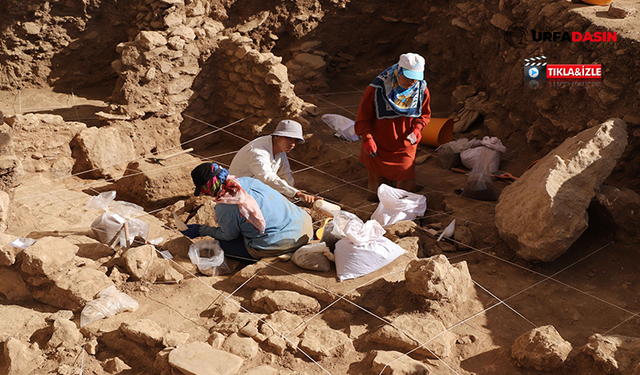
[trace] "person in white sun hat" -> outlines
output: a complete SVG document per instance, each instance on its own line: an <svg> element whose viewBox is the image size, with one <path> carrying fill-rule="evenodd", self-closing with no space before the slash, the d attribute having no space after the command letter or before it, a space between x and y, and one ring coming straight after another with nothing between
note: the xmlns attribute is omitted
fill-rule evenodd
<svg viewBox="0 0 640 375"><path fill-rule="evenodd" d="M424 76L425 62L423 57L415 53L405 53L400 56L398 63L388 68L378 75L367 88L360 104L354 127L356 133L363 138L359 160L365 164L368 171L368 200L377 201L377 189L383 183L408 191L415 191L415 157L422 130L431 119L430 96Z"/></svg>
<svg viewBox="0 0 640 375"><path fill-rule="evenodd" d="M233 159L229 169L230 174L240 177L253 177L263 182L287 197L300 199L307 204L311 204L316 200L321 198L302 192L294 187L294 180L288 159L286 154L293 150L297 144L305 143L301 124L295 121L286 119L279 122L274 132L270 135L260 137L255 139L240 149Z"/></svg>

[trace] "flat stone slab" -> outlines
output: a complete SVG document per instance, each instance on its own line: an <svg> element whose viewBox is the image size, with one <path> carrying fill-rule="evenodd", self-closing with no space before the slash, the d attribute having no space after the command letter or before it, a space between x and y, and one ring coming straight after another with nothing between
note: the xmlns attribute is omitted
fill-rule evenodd
<svg viewBox="0 0 640 375"><path fill-rule="evenodd" d="M386 266L376 271L361 277L340 282L338 281L335 269L329 272L318 273L300 268L292 262L283 262L275 258L264 259L257 263L244 268L233 276L231 281L239 286L257 273L244 287L255 289L290 290L313 297L322 303L327 304L332 302L344 295L347 300L356 301L362 296L366 294L374 280L381 278L389 282L396 282L404 280L404 272L409 262L417 258L410 254L403 254Z"/></svg>
<svg viewBox="0 0 640 375"><path fill-rule="evenodd" d="M170 365L178 369L186 375L231 375L236 374L243 364L243 359L235 355L220 350L214 349L208 344L201 342L193 342L186 345L178 347L169 353L169 361Z"/></svg>

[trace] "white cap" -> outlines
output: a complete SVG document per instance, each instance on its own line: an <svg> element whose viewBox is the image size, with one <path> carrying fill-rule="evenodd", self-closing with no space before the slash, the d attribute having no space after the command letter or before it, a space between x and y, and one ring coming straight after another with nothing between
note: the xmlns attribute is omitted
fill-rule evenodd
<svg viewBox="0 0 640 375"><path fill-rule="evenodd" d="M292 120L283 120L278 123L276 130L271 134L277 136L288 137L298 139L300 144L305 142L303 136L302 127L300 123Z"/></svg>
<svg viewBox="0 0 640 375"><path fill-rule="evenodd" d="M407 53L401 55L398 64L403 70L402 74L406 77L410 79L420 80L424 79L425 59L421 56L417 54L413 53Z"/></svg>

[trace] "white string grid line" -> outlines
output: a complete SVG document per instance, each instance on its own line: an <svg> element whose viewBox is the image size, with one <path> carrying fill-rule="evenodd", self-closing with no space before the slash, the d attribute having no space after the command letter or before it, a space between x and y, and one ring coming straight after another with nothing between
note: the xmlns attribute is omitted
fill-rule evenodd
<svg viewBox="0 0 640 375"><path fill-rule="evenodd" d="M615 307L619 308L634 315L634 316L640 313L634 313L629 311L625 309L610 303L592 295L586 292L582 291L577 288L571 286L557 280L553 279L554 276L556 276L565 270L577 263L598 252L602 249L610 245L611 243L609 244L604 246L588 255L568 266L550 276L546 276L535 271L526 268L511 262L505 260L501 258L485 252L481 250L477 249L475 250L487 255L492 256L505 262L510 263L531 272L545 276L545 279L519 292L504 300L500 300L496 297L494 296L490 293L493 297L499 300L500 302L474 315L474 316L477 315L494 307L501 304L507 304L504 302L512 298L549 279L551 279L564 285L579 291L583 293ZM460 324L461 324L471 318L472 317L470 317L456 324L449 328L450 329ZM362 309L366 311L367 310L362 307L358 305L353 303L352 301L346 300L346 301L355 305L361 309ZM484 290L488 292L486 289L474 281L472 280L473 282ZM191 274L188 270L184 270L186 271L203 282L205 282L195 275ZM282 333L278 332L283 338L289 342L291 341L282 335ZM437 336L432 338L428 341L423 344L425 344L436 338ZM318 366L328 373L328 371L318 364ZM523 315L518 314L530 323L533 324L528 320L522 316ZM306 353L299 348L298 348L302 353L306 355ZM343 295L339 300L341 300L345 297ZM225 300L229 298L230 296L229 294L229 296L225 298ZM404 355L410 354L412 352L409 352ZM211 286L212 288L213 289L217 291L216 289ZM377 317L380 319L384 321L384 319ZM351 184L348 182L346 182L346 184ZM312 166L311 169L315 169ZM177 266L179 266L184 269L184 268L179 265ZM337 300L334 302L335 304L338 300ZM71 190L69 189L64 189L67 190ZM375 314L371 313L372 314L375 316ZM304 280L308 282L310 281ZM312 285L314 284L310 282ZM207 284L205 283L205 285L209 285ZM366 285L366 283L362 285ZM250 313L252 312L246 311ZM310 358L312 361L314 360ZM455 372L453 369L451 370ZM61 197L57 197L60 198L61 200ZM299 279L299 276L295 276L298 277ZM303 280L305 279L300 278ZM276 330L273 331L277 332ZM289 332L287 335L290 334ZM422 346L421 344L419 347ZM156 251L158 251L157 248ZM219 290L218 293L220 293ZM235 289L238 290L240 289ZM418 348L414 349L415 350Z"/></svg>
<svg viewBox="0 0 640 375"><path fill-rule="evenodd" d="M445 332L469 320L474 317L495 307L499 305L503 304L508 307L518 315L531 324L535 326L532 322L527 319L507 304L506 305L506 301L513 298L518 295L550 279L558 281L552 278L557 275L581 261L589 257L603 249L611 244L610 243L589 254L561 270L550 276L547 276L528 269L511 262L505 261L508 263L512 264L529 271L540 275L546 278L521 291L503 300L501 300L471 278L472 282L491 295L500 302L476 314L457 323L433 337L431 339L415 348L404 355L407 355L421 347L424 347L440 360L456 374L458 373L445 362L436 355L430 349L426 347L426 343L427 344ZM327 289L316 284L297 275L291 273L278 267L273 264L266 263L268 267L272 267L280 271L288 274L306 282L318 288L325 290L334 295L340 297L335 301L331 305L326 307L323 311L344 298L349 293L340 296ZM418 342L420 341L416 339L411 335L400 328L387 321L387 320L369 311L363 307L356 304L349 300L345 299L345 301L355 306L369 314L386 323L392 326L402 332L409 337ZM199 280L207 285L209 285L197 276L193 274L174 261L172 262L183 269L188 273ZM274 331L281 335L283 339L287 340L287 342L292 342L286 337L294 331L284 334L274 329ZM226 301L231 295L237 291L255 276L258 274L256 273L248 280L240 286L230 295L225 298ZM369 281L354 289L354 290L360 288L365 285L372 281ZM175 231L174 229L170 228L165 225L161 223L161 225L165 227L170 230ZM211 288L222 295L224 294L211 286ZM307 354L296 346L299 351L305 355ZM150 216L150 218L159 222L154 216ZM261 321L266 324L273 329L269 324L258 318ZM251 312L243 308L245 310L253 316L256 317ZM154 247L155 250L162 255L157 248ZM318 364L319 367L326 371L322 366ZM305 324L316 316L303 323ZM590 293L582 292L590 296ZM475 250L485 253L479 249ZM601 300L595 296L591 296L597 299ZM506 261L498 257L497 257L498 259ZM234 300L231 300L235 303L238 303ZM612 305L614 306L619 308L618 306ZM603 301L609 304L611 304L607 302ZM298 328L297 326L294 330ZM261 270L257 271L260 272Z"/></svg>
<svg viewBox="0 0 640 375"><path fill-rule="evenodd" d="M247 309L243 307L236 301L232 299L232 302L239 306L245 311L257 319L271 328L281 336L285 340L293 345L304 355L310 359L320 367L324 371L330 374L327 370L296 345L287 337L292 332L290 332L285 335L274 328L265 321L258 317ZM345 295L341 296L325 288L299 276L291 273L274 265L275 264L265 263L268 267L271 267L295 277L310 284L311 285L328 292L340 298L334 302L344 299ZM410 334L385 319L346 299L344 300L367 313L375 317L399 330L417 342L420 342ZM171 259L171 262L189 274L214 290L220 295L224 295L224 293L219 291L211 285L211 286L199 277L188 270L181 265ZM451 367L428 348L424 346L429 352L444 363L448 367L455 372ZM149 218L156 221L169 230L175 231L175 230L163 224L156 218L150 215ZM159 255L162 256L159 250L154 245L154 248ZM235 290L237 291L250 280L248 280ZM355 290L367 284L368 282L354 289ZM226 300L232 295L229 295L224 299ZM257 273L250 277L251 280ZM56 197L62 200L60 196L54 196Z"/></svg>
<svg viewBox="0 0 640 375"><path fill-rule="evenodd" d="M422 344L425 345L432 341L441 335L448 331L493 308L503 304L508 307L507 303L505 302L523 293L528 290L549 280L557 281L553 278L578 263L597 253L603 249L614 243L612 241L589 254L583 257L550 276L543 275L544 279L516 293L505 299L501 300L492 294L499 302L469 317L464 319L441 332ZM388 363L382 370L379 375L382 375L387 366L399 359L410 354L419 348L419 346ZM535 327L537 326L520 314L516 312L517 314ZM486 289L472 279L470 280L486 291ZM594 296L590 296L599 300L601 300ZM622 309L623 308L613 305L614 306ZM580 289L574 288L574 289L578 290ZM582 292L588 295L588 293ZM604 302L609 303L605 301Z"/></svg>
<svg viewBox="0 0 640 375"><path fill-rule="evenodd" d="M156 157L160 153L172 150L194 141L211 135L219 131L226 131L225 129L258 114L257 113L226 125L223 127L218 127L211 125L217 129L186 141L176 146L170 147L166 149L159 151L158 154L153 154L143 155L132 159L121 161L108 165L93 169L87 170L66 176L51 180L51 181L56 181L78 176L87 173L98 170L115 166L126 163L127 165L132 162L143 159ZM106 179L106 181L112 181L115 179ZM236 153L237 151L231 152L226 154ZM37 185L28 186L28 187L38 186Z"/></svg>

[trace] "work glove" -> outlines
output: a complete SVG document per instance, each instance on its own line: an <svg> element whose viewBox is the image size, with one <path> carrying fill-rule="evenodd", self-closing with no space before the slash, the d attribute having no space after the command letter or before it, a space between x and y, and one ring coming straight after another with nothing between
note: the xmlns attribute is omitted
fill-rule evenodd
<svg viewBox="0 0 640 375"><path fill-rule="evenodd" d="M407 137L407 138L410 142L412 146L413 145L421 141L421 137L422 139L421 132L417 127L414 127L412 131Z"/></svg>
<svg viewBox="0 0 640 375"><path fill-rule="evenodd" d="M187 225L188 229L184 231L180 232L184 235L192 239L196 238L200 236L200 224L191 224Z"/></svg>
<svg viewBox="0 0 640 375"><path fill-rule="evenodd" d="M367 134L364 139L363 142L364 147L369 156L374 157L377 155L377 146L371 134Z"/></svg>

